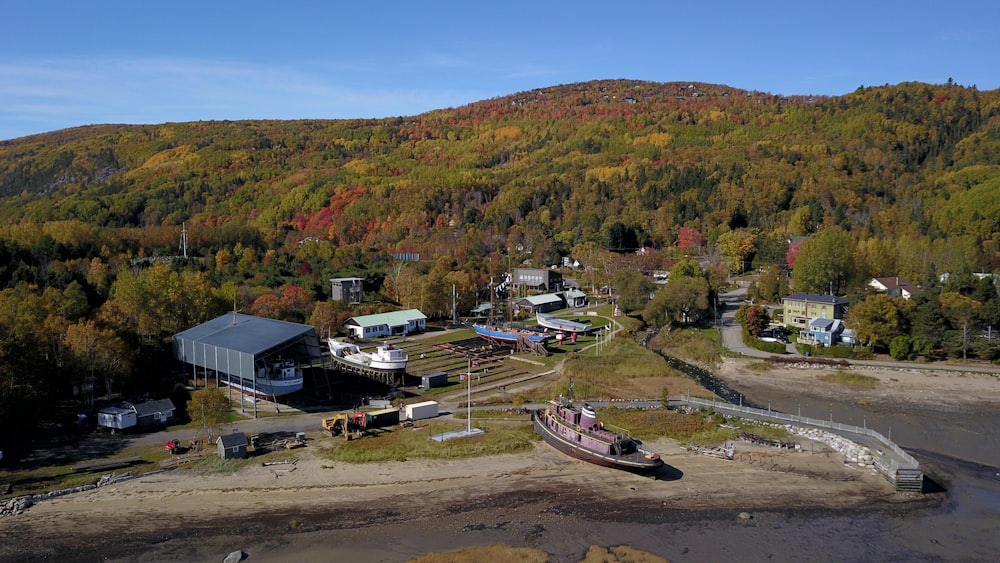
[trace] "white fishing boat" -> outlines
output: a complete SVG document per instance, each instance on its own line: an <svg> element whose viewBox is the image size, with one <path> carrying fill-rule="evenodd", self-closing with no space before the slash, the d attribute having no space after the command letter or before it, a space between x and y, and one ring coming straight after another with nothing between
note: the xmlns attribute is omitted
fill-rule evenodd
<svg viewBox="0 0 1000 563"><path fill-rule="evenodd" d="M377 346L373 352L363 351L356 343L330 338L328 342L329 351L334 362L349 369L349 371L361 370L384 374L400 374L405 373L409 355L403 349L390 343Z"/></svg>
<svg viewBox="0 0 1000 563"><path fill-rule="evenodd" d="M243 392L265 398L274 398L284 396L302 390L304 381L302 369L292 360L284 360L279 358L267 365L257 369L254 377L227 376L226 384Z"/></svg>

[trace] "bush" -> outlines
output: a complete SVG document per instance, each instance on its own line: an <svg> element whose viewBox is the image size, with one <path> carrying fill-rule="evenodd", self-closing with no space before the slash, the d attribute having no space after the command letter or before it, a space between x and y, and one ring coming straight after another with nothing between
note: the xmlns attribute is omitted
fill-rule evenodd
<svg viewBox="0 0 1000 563"><path fill-rule="evenodd" d="M870 352L862 349L856 349L846 346L815 346L804 344L799 344L795 347L800 354L815 357L821 357L847 359L870 359L874 357Z"/></svg>
<svg viewBox="0 0 1000 563"><path fill-rule="evenodd" d="M745 326L742 332L743 336L743 342L749 346L762 351L774 354L784 354L788 352L785 344L780 342L766 342L752 336Z"/></svg>
<svg viewBox="0 0 1000 563"><path fill-rule="evenodd" d="M910 338L904 335L900 335L893 338L890 342L889 350L891 358L898 360L905 360L912 359L912 351Z"/></svg>

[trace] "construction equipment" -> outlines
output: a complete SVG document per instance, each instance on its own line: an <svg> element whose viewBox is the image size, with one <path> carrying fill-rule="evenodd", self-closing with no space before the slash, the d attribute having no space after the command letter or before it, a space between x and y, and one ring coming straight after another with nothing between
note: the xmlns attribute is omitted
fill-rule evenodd
<svg viewBox="0 0 1000 563"><path fill-rule="evenodd" d="M341 413L332 417L324 418L322 422L322 427L332 435L330 436L337 436L343 434L347 431L349 424L349 418L347 414Z"/></svg>
<svg viewBox="0 0 1000 563"><path fill-rule="evenodd" d="M370 430L391 426L399 423L399 410L395 408L389 408L375 411L357 411L349 415L345 413L340 413L332 417L323 419L322 426L333 436L343 435L349 440L360 437Z"/></svg>

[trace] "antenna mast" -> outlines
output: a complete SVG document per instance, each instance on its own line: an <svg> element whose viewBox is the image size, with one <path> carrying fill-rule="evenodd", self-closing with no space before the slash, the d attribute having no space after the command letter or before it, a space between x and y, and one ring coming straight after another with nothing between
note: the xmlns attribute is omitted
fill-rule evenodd
<svg viewBox="0 0 1000 563"><path fill-rule="evenodd" d="M237 316L238 312L237 303L237 295L234 290L233 305L233 311L232 324L234 327L237 323Z"/></svg>

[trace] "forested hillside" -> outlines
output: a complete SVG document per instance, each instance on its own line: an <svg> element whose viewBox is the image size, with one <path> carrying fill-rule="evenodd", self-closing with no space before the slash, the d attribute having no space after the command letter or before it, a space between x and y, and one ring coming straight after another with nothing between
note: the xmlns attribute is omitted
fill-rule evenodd
<svg viewBox="0 0 1000 563"><path fill-rule="evenodd" d="M513 262L549 266L570 255L593 267L575 274L596 286L609 282L616 269L669 269L682 257L700 255L702 264L725 273L793 267L788 240L805 236L793 289L861 295L867 278L900 275L926 287L944 273L996 272L1000 265L1000 93L946 83L865 87L840 97L780 97L718 85L615 80L556 86L409 117L375 120L203 122L79 127L0 143L0 365L5 405L31 406L23 397L61 396L90 373L135 389L137 368L162 355L170 334L231 308L235 299L254 313L316 324L321 331L336 330L347 315L401 306L419 307L434 318L449 314L451 285L460 289L460 308L471 308L490 279ZM349 309L327 302L329 277L365 276L370 298L360 309ZM831 245L847 254L832 272L813 265ZM183 224L189 258L166 263L136 260L178 254ZM640 246L657 250L640 261L627 261ZM400 262L391 256L419 255L420 261ZM981 307L996 296L978 296Z"/></svg>

